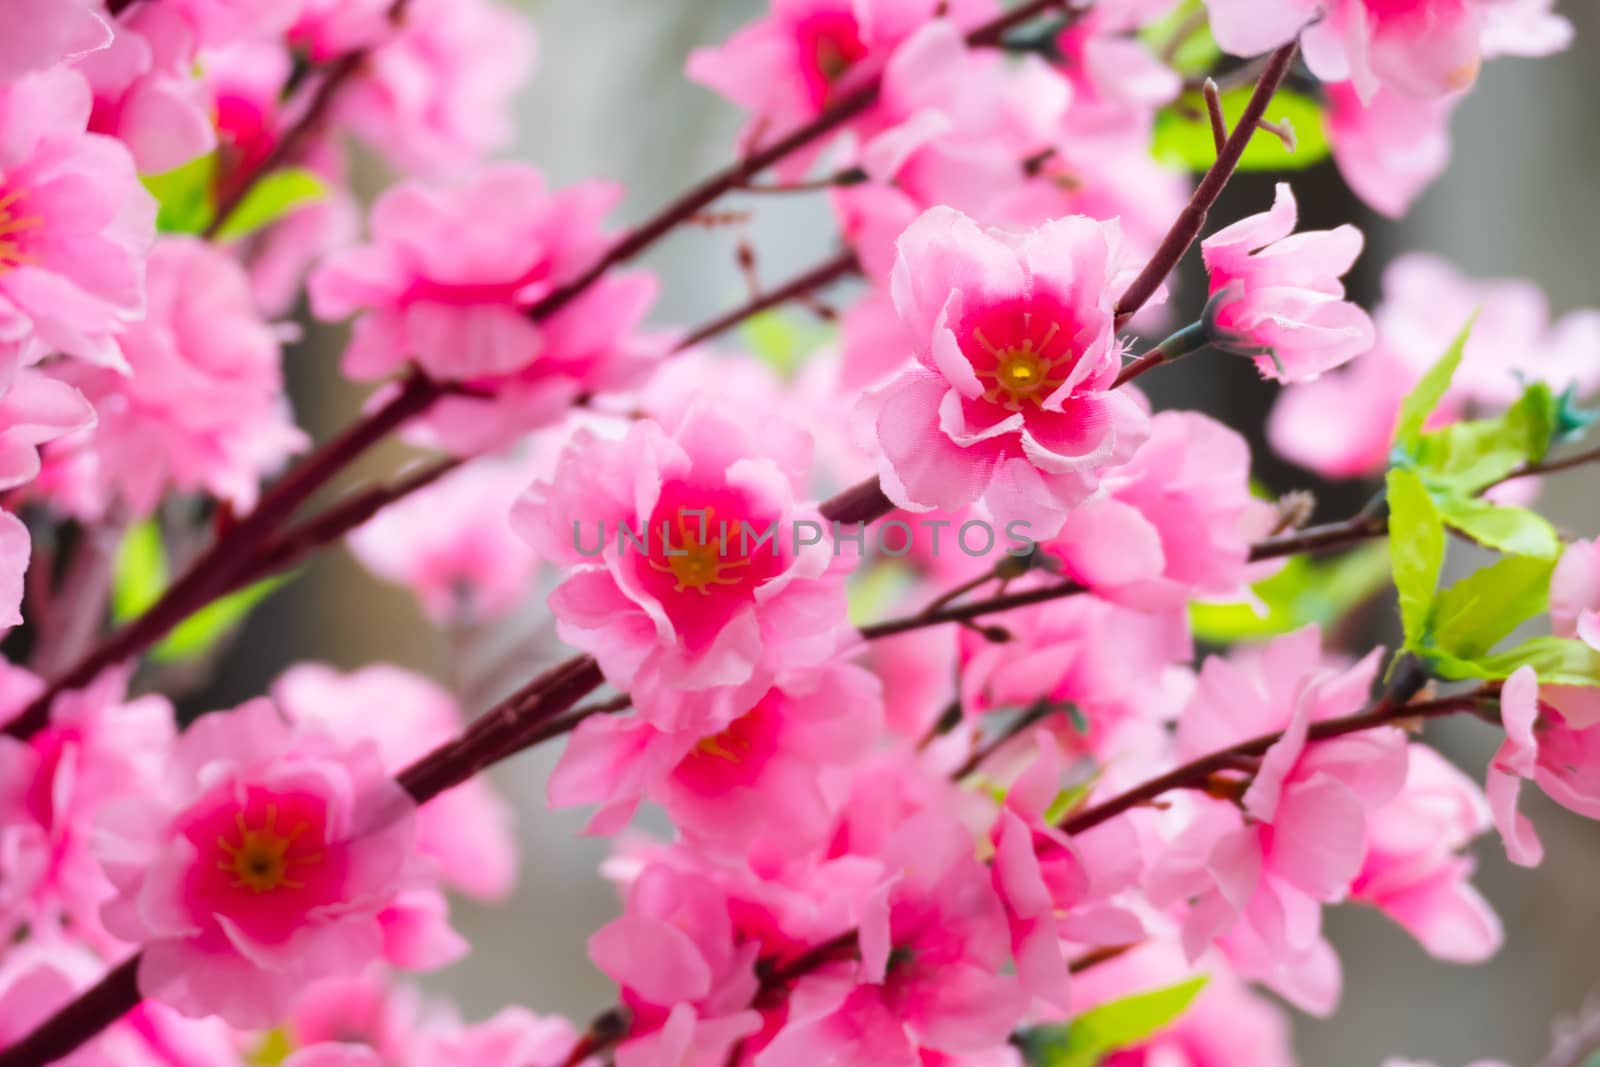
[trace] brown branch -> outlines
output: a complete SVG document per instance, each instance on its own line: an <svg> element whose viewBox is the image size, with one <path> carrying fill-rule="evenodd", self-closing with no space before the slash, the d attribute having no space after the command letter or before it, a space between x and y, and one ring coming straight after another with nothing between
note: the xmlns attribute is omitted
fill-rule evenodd
<svg viewBox="0 0 1600 1067"><path fill-rule="evenodd" d="M41 1067L67 1056L114 1021L135 1008L141 999L136 982L140 956L134 955L109 971L95 984L37 1026L24 1037L0 1050L0 1067Z"/></svg>
<svg viewBox="0 0 1600 1067"><path fill-rule="evenodd" d="M292 513L373 445L431 405L444 391L439 385L414 374L388 403L364 417L298 463L264 495L257 508L228 530L169 587L151 608L113 633L44 688L0 733L24 740L48 724L50 705L60 693L88 685L104 670L152 647L186 617L236 586L238 576L258 566L254 553Z"/></svg>
<svg viewBox="0 0 1600 1067"><path fill-rule="evenodd" d="M1272 54L1235 128L1229 135L1220 152L1147 265L1123 294L1117 305L1117 325L1121 326L1148 302L1185 255L1204 227L1207 216L1235 171L1273 96L1288 73L1298 46L1292 42Z"/></svg>
<svg viewBox="0 0 1600 1067"><path fill-rule="evenodd" d="M845 251L808 270L786 283L770 291L756 296L746 303L691 331L676 344L674 352L691 348L725 332L764 311L809 294L813 291L857 271L860 265L854 251Z"/></svg>

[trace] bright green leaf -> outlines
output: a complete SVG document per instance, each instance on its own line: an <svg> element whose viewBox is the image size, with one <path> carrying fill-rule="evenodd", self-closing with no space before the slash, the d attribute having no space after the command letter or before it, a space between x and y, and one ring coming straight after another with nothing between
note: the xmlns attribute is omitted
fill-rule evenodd
<svg viewBox="0 0 1600 1067"><path fill-rule="evenodd" d="M778 311L768 311L753 317L744 324L742 331L743 338L754 354L784 378L791 376L807 357L831 341L831 331L802 323L792 316Z"/></svg>
<svg viewBox="0 0 1600 1067"><path fill-rule="evenodd" d="M1555 560L1515 556L1508 556L1472 574L1439 593L1433 609L1430 631L1432 645L1447 654L1469 660L1479 658L1526 620L1547 610L1550 577L1555 565Z"/></svg>
<svg viewBox="0 0 1600 1067"><path fill-rule="evenodd" d="M1043 814L1042 819L1046 825L1056 825L1083 805L1089 798L1098 780L1097 776L1078 784L1061 790Z"/></svg>
<svg viewBox="0 0 1600 1067"><path fill-rule="evenodd" d="M1398 415L1393 441L1396 451L1408 455L1413 454L1420 441L1424 426L1447 391L1461 360L1466 345L1477 317L1475 312L1444 354L1428 371L1403 401Z"/></svg>
<svg viewBox="0 0 1600 1067"><path fill-rule="evenodd" d="M1496 418L1459 422L1422 434L1413 454L1414 463L1426 482L1436 490L1451 490L1470 496L1498 482L1524 464L1535 463L1544 458L1556 433L1557 401L1547 385L1537 383L1529 387L1512 407Z"/></svg>
<svg viewBox="0 0 1600 1067"><path fill-rule="evenodd" d="M304 168L288 167L266 175L255 182L218 232L218 239L229 240L249 235L279 220L298 208L326 197L327 187L323 179L313 172Z"/></svg>
<svg viewBox="0 0 1600 1067"><path fill-rule="evenodd" d="M205 653L218 641L243 621L258 603L290 579L290 575L279 575L258 582L220 598L193 613L175 628L151 653L157 662L176 662L194 658Z"/></svg>
<svg viewBox="0 0 1600 1067"><path fill-rule="evenodd" d="M1194 635L1209 644L1224 645L1242 641L1263 640L1298 629L1310 623L1330 624L1389 585L1390 568L1388 551L1380 544L1363 546L1329 561L1317 561L1304 556L1291 557L1273 576L1251 587L1256 603L1245 602L1221 604L1195 603L1189 608Z"/></svg>
<svg viewBox="0 0 1600 1067"><path fill-rule="evenodd" d="M1434 498L1438 513L1446 524L1484 546L1506 554L1554 559L1561 553L1561 542L1553 526L1541 516L1527 509L1498 505L1481 498L1442 494Z"/></svg>
<svg viewBox="0 0 1600 1067"><path fill-rule="evenodd" d="M1482 669L1476 677L1505 678L1522 666L1533 666L1542 684L1600 687L1600 652L1578 640L1545 636L1530 639L1506 652L1483 658L1476 665Z"/></svg>
<svg viewBox="0 0 1600 1067"><path fill-rule="evenodd" d="M217 156L213 153L198 158L176 169L144 178L142 182L159 203L157 229L163 233L197 234L203 232L210 223L215 210L214 187L217 170Z"/></svg>
<svg viewBox="0 0 1600 1067"><path fill-rule="evenodd" d="M1019 1033L1017 1040L1030 1067L1092 1067L1109 1053L1138 1045L1177 1019L1188 1008L1207 982L1207 976L1202 975L1175 985L1111 1001L1081 1013L1067 1023L1030 1028Z"/></svg>
<svg viewBox="0 0 1600 1067"><path fill-rule="evenodd" d="M1432 497L1414 472L1396 467L1387 473L1387 496L1390 510L1389 529L1390 560L1397 589L1407 649L1419 648L1426 637L1427 625L1437 588L1445 550L1445 531Z"/></svg>
<svg viewBox="0 0 1600 1067"><path fill-rule="evenodd" d="M155 520L148 520L130 528L123 537L113 566L112 603L113 619L120 624L141 615L159 599L169 582L169 573L160 528Z"/></svg>
<svg viewBox="0 0 1600 1067"><path fill-rule="evenodd" d="M1203 0L1186 0L1165 16L1144 27L1138 34L1139 40L1154 54L1170 57L1169 66L1187 78L1199 78L1212 71L1222 54L1207 20L1196 18L1204 13ZM1185 34L1180 41L1176 39L1179 33Z"/></svg>
<svg viewBox="0 0 1600 1067"><path fill-rule="evenodd" d="M1327 137L1324 112L1316 100L1292 91L1280 91L1272 100L1265 118L1292 127L1297 145L1292 154L1278 137L1267 131L1256 132L1240 159L1240 171L1285 171L1306 169L1326 159L1331 151ZM1160 162L1197 171L1207 170L1217 157L1215 143L1204 98L1193 91L1158 113L1155 125L1153 153ZM1248 86L1222 94L1222 109L1231 130L1238 121L1253 91Z"/></svg>

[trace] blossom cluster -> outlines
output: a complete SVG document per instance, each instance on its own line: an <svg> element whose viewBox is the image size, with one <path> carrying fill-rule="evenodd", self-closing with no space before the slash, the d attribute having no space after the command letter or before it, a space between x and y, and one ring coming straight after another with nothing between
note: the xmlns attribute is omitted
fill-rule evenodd
<svg viewBox="0 0 1600 1067"><path fill-rule="evenodd" d="M1512 935L1472 881L1480 849L1535 867L1545 851L1520 796L1525 782L1573 812L1600 819L1600 540L1565 536L1531 509L1543 480L1598 457L1548 458L1596 420L1582 405L1600 388L1600 310L1552 313L1532 283L1472 280L1421 252L1391 262L1370 312L1345 286L1365 244L1355 225L1306 229L1288 177L1245 218L1207 222L1233 169L1313 166L1274 103L1296 97L1355 198L1396 217L1444 170L1450 114L1490 58L1560 52L1573 31L1548 0L1101 0L1087 5L987 0L788 0L686 59L685 75L743 113L734 164L630 229L611 221L624 188L600 179L555 188L534 165L501 159L536 37L501 0L0 0L0 607L0 1065L202 1063L303 1067L859 1067L1293 1064L1292 1017L1336 1013L1344 983L1325 908L1373 908L1440 962L1483 963ZM512 1006L474 1023L401 976L451 966L473 949L450 923L451 895L501 903L516 892L518 813L478 773L554 737L566 738L545 798L609 839L619 914L588 937L588 962L619 991L588 1023ZM450 637L449 685L399 665L286 664L268 692L230 709L190 706L194 678L229 663L228 631L301 560L338 542ZM659 280L634 257L741 192L758 208L817 193L842 245L835 260L699 329L652 320ZM1367 511L1314 527L1310 494L1263 490L1247 434L1198 409L1157 407L1135 379L1175 361L1234 360L1277 390L1265 434L1280 456L1320 477L1384 482ZM285 366L306 329L346 330L340 371L373 391L351 427L318 445L290 409ZM1457 716L1498 732L1488 766L1464 771L1424 739L1424 723ZM425 454L385 479L325 493L390 434ZM367 207L351 187L363 151L394 176ZM1476 571L1445 563L1447 530L1498 556ZM1207 284L1189 293L1172 272L1195 243ZM1398 600L1381 647L1359 609ZM789 300L819 313L820 335L774 307ZM634 827L647 805L672 828L656 837ZM816 294L854 274L837 308Z"/></svg>

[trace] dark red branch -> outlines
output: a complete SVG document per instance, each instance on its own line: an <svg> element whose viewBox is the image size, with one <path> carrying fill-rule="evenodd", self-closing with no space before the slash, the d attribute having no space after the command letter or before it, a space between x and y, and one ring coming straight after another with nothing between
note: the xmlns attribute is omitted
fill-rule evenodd
<svg viewBox="0 0 1600 1067"><path fill-rule="evenodd" d="M775 289L758 296L746 303L693 330L677 343L675 351L681 351L702 343L735 327L762 312L808 294L815 290L857 271L860 266L853 251L846 251L814 267Z"/></svg>
<svg viewBox="0 0 1600 1067"><path fill-rule="evenodd" d="M137 985L137 973L140 957L135 955L112 969L98 982L18 1041L0 1050L0 1067L41 1067L68 1055L117 1019L135 1008L141 1000Z"/></svg>

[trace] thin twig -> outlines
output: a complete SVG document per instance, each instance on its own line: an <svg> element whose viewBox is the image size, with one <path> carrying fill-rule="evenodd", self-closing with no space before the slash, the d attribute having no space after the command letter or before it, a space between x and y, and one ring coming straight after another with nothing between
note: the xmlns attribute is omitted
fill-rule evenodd
<svg viewBox="0 0 1600 1067"><path fill-rule="evenodd" d="M1222 109L1221 95L1216 81L1208 77L1203 84L1202 90L1211 124L1215 148L1219 156L1225 149L1228 136L1226 119Z"/></svg>

